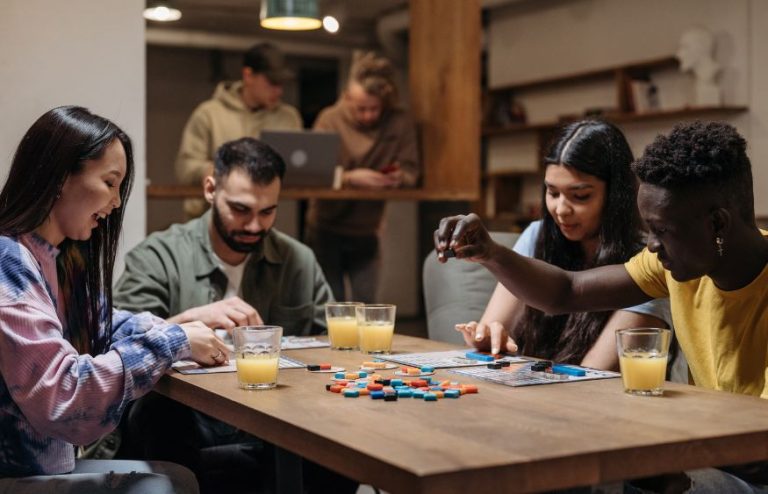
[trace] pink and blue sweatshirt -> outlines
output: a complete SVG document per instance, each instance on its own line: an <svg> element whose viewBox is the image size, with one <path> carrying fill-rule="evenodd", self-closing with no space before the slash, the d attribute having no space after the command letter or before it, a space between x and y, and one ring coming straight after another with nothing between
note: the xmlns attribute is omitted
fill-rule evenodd
<svg viewBox="0 0 768 494"><path fill-rule="evenodd" d="M90 443L116 427L127 404L148 392L175 360L187 358L191 355L189 343L182 329L148 313L135 315L122 311L112 311L113 336L109 351L98 356L80 355L66 338L67 330L59 293L56 270L57 249L35 234L28 234L18 237L0 236L0 478L71 472L74 467L74 445Z"/></svg>

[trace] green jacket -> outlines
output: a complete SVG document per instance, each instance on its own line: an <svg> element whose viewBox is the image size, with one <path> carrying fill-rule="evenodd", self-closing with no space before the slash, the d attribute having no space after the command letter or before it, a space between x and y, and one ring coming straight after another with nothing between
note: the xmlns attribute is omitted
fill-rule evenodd
<svg viewBox="0 0 768 494"><path fill-rule="evenodd" d="M201 217L182 224L176 224L164 231L154 233L128 253L125 259L125 271L118 281L113 294L115 306L132 312L149 311L160 317L167 318L178 314L190 308L222 300L228 282L214 257L208 230L210 211ZM304 335L320 333L326 329L324 305L333 299L332 292L312 251L305 245L273 229L263 240L259 249L250 255L244 271L242 283L242 298L257 310L266 324L283 326L284 335Z"/></svg>

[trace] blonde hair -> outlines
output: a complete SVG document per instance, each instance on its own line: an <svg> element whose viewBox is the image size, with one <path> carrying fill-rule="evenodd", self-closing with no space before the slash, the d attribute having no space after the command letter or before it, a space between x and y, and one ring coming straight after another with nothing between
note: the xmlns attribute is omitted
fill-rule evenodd
<svg viewBox="0 0 768 494"><path fill-rule="evenodd" d="M388 109L393 107L397 104L398 98L398 94L397 87L395 83L395 71L391 62L387 59L383 57L378 57L374 52L368 52L356 58L352 65L350 72L349 83L353 82L361 86L365 92L380 99L384 108Z"/></svg>

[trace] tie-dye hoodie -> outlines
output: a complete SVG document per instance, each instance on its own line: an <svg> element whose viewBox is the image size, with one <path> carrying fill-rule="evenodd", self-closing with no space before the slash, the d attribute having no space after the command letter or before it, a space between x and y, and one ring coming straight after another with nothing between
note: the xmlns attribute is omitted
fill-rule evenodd
<svg viewBox="0 0 768 494"><path fill-rule="evenodd" d="M80 355L67 340L61 311L56 312L60 302L56 271L57 250L34 233L17 237L0 236L0 477L13 477L70 472L74 467L74 445L90 443L116 427L127 404L149 391L174 360L190 357L190 345L183 330L147 313L135 315L122 311L114 311L112 344L109 351L98 356Z"/></svg>

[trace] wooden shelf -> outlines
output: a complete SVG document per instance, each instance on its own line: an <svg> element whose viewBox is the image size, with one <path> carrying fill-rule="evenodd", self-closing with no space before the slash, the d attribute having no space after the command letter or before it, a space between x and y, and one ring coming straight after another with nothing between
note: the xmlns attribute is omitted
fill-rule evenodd
<svg viewBox="0 0 768 494"><path fill-rule="evenodd" d="M587 118L593 118L621 125L643 122L666 122L696 118L719 117L749 111L746 106L732 105L724 106L683 107L639 112L635 109L646 109L651 103L651 94L643 92L645 87L636 81L653 81L655 73L675 71L679 65L675 56L667 56L536 79L520 80L488 89L483 100L485 126L481 129L481 135L496 146L486 146L486 163L491 162L497 167L504 163L504 156L498 153L516 153L517 163L531 163L533 145L537 146L540 163L556 131L571 122ZM530 171L487 171L483 173L484 195L483 212L486 217L512 224L524 224L532 219L521 213L531 206L521 203L531 201L531 177L542 177L543 168L540 164ZM528 123L506 123L524 118L526 97L532 97L537 90L544 89L551 93L566 91L575 83L586 86L597 84L604 85L609 82L613 84L612 99L604 101L602 113L594 116L579 115L586 110L577 110L571 115L548 115L556 120ZM515 136L507 145L495 139L503 136Z"/></svg>
<svg viewBox="0 0 768 494"><path fill-rule="evenodd" d="M542 174L542 170L537 168L536 170L517 171L515 170L506 170L488 171L484 173L484 178L490 179L497 178L507 178L505 177L518 178L532 176L538 176Z"/></svg>
<svg viewBox="0 0 768 494"><path fill-rule="evenodd" d="M348 189L336 190L321 188L283 188L280 195L281 199L318 199L341 200L402 200L425 201L473 201L479 199L479 194L463 191L452 191L448 190L436 191L425 189L398 189L377 191L358 189ZM149 185L146 190L147 199L162 200L176 200L192 198L202 198L202 188L197 186L165 185Z"/></svg>
<svg viewBox="0 0 768 494"><path fill-rule="evenodd" d="M637 122L661 119L682 118L687 118L699 116L707 114L731 114L744 112L749 109L745 106L706 106L702 107L689 107L674 109L660 110L641 113L628 113L606 114L604 118L609 121L614 123Z"/></svg>
<svg viewBox="0 0 768 494"><path fill-rule="evenodd" d="M511 84L490 88L489 91L494 93L527 89L583 80L610 77L615 75L617 71L628 71L633 72L676 67L678 63L674 56L668 56L659 58L643 60L627 64L564 74L551 77L518 82Z"/></svg>
<svg viewBox="0 0 768 494"><path fill-rule="evenodd" d="M706 106L704 107L689 107L674 109L659 110L641 113L608 113L594 117L594 118L616 123L627 123L658 120L678 118L689 118L709 114L733 114L748 111L748 106ZM489 136L511 134L533 131L552 129L568 124L570 119L556 122L545 122L534 124L519 124L502 127L487 127L483 129L483 136Z"/></svg>
<svg viewBox="0 0 768 494"><path fill-rule="evenodd" d="M521 124L516 124L500 127L489 126L482 129L482 136L489 136L515 133L530 132L544 130L549 130L557 127L563 124L563 122L541 122L543 123Z"/></svg>

